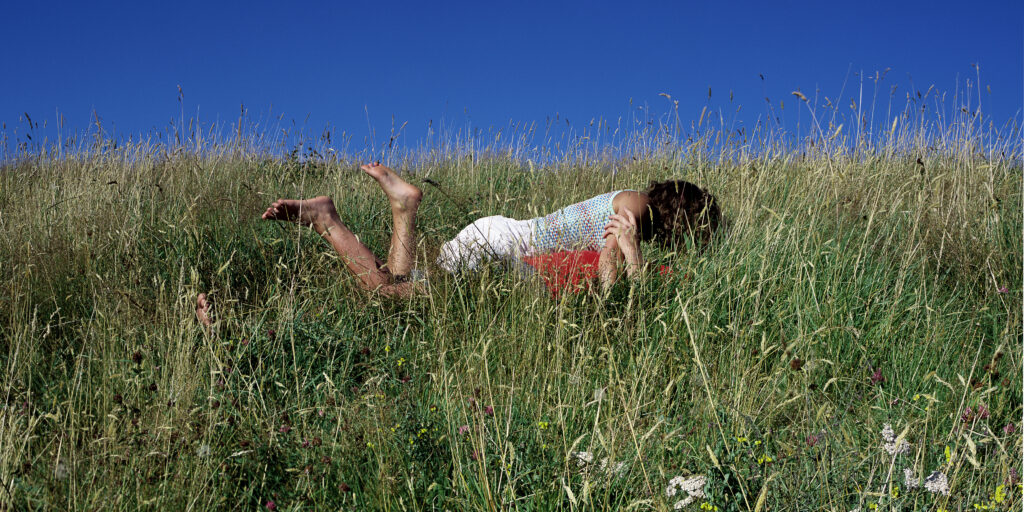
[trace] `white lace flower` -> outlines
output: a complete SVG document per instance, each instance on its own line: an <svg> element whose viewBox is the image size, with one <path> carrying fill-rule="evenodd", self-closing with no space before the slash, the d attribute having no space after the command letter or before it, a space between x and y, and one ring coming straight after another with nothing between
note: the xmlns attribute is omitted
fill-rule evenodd
<svg viewBox="0 0 1024 512"><path fill-rule="evenodd" d="M885 423L881 432L881 434L885 442L893 442L895 439L895 433L890 423Z"/></svg>
<svg viewBox="0 0 1024 512"><path fill-rule="evenodd" d="M682 500L677 501L673 506L673 510L681 510L687 506L695 501L698 497L692 496L688 496Z"/></svg>
<svg viewBox="0 0 1024 512"><path fill-rule="evenodd" d="M920 485L919 479L911 468L904 468L905 484L908 489L917 489Z"/></svg>
<svg viewBox="0 0 1024 512"><path fill-rule="evenodd" d="M891 424L885 423L881 432L884 441L883 448L889 455L904 454L910 452L910 444L904 439L897 440L894 430L892 428Z"/></svg>
<svg viewBox="0 0 1024 512"><path fill-rule="evenodd" d="M937 493L945 495L949 494L949 489L947 477L944 473L936 470L931 473L928 477L926 477L924 485L925 489L932 493Z"/></svg>
<svg viewBox="0 0 1024 512"><path fill-rule="evenodd" d="M705 497L703 489L706 483L706 477L702 475L698 475L687 478L678 475L670 480L666 489L666 494L669 498L675 496L677 492L681 491L686 493L689 497L681 501L689 502L690 498L695 499Z"/></svg>
<svg viewBox="0 0 1024 512"><path fill-rule="evenodd" d="M592 453L584 451L580 451L578 452L574 452L570 454L570 458L575 458L577 462L577 466L581 468L584 467L593 462L594 458Z"/></svg>
<svg viewBox="0 0 1024 512"><path fill-rule="evenodd" d="M601 471L605 472L613 476L619 477L623 475L627 467L625 462L618 462L613 464L609 464L609 458L605 457L600 462L599 466Z"/></svg>

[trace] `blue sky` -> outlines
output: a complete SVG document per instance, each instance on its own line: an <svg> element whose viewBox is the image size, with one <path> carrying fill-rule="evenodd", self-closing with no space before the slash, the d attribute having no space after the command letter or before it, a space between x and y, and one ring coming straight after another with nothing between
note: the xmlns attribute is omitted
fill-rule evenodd
<svg viewBox="0 0 1024 512"><path fill-rule="evenodd" d="M197 115L203 123L235 120L242 102L253 116L281 115L316 132L327 125L360 138L372 127L385 133L393 122L407 123L407 139L423 138L429 121L483 127L544 120L557 114L581 125L598 116L614 120L647 103L656 112L670 107L662 92L677 100L683 120L696 119L704 106L728 108L730 90L743 109L738 116L750 124L766 111L764 98L790 100L793 89L835 97L843 90L843 104L857 95L858 71L872 74L890 67L883 90L898 84L897 104L905 102L905 90L935 88L950 93L976 77L972 62L980 65L983 109L998 122L1020 118L1024 92L1024 2L893 2L868 0L859 2L599 2L188 2L9 2L0 21L4 52L0 85L0 117L9 134L24 113L52 124L60 111L72 131L88 127L93 109L122 136L165 127L181 114L176 86L183 87L185 118Z"/></svg>

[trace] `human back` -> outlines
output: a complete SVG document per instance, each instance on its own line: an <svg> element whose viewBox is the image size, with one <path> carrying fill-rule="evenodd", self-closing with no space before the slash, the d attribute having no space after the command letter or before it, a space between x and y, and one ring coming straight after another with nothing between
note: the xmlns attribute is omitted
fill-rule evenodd
<svg viewBox="0 0 1024 512"><path fill-rule="evenodd" d="M531 219L532 234L531 253L538 254L566 250L600 250L605 244L604 231L610 217L615 212L614 199L622 190L601 194L580 202L569 205L548 215Z"/></svg>

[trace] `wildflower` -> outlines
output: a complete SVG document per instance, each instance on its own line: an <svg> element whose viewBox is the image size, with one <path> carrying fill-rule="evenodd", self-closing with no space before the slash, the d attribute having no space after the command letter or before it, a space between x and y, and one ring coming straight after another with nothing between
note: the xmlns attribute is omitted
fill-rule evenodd
<svg viewBox="0 0 1024 512"><path fill-rule="evenodd" d="M401 357L397 362L397 366L400 367L403 365L406 360L404 357Z"/></svg>
<svg viewBox="0 0 1024 512"><path fill-rule="evenodd" d="M62 461L58 461L55 466L54 471L54 476L59 480L64 480L68 478L69 472L67 467Z"/></svg>
<svg viewBox="0 0 1024 512"><path fill-rule="evenodd" d="M882 435L884 441L888 443L895 441L895 433L891 426L889 423L885 423L881 432L881 437Z"/></svg>
<svg viewBox="0 0 1024 512"><path fill-rule="evenodd" d="M276 503L272 500L268 500L265 504L265 505L267 509L272 511L276 509Z"/></svg>
<svg viewBox="0 0 1024 512"><path fill-rule="evenodd" d="M747 438L742 436L739 436L735 438L738 443L744 443L748 442L748 439Z"/></svg>
<svg viewBox="0 0 1024 512"><path fill-rule="evenodd" d="M372 442L367 442L366 445L369 448L374 448L374 443Z"/></svg>
<svg viewBox="0 0 1024 512"><path fill-rule="evenodd" d="M890 490L890 494L893 499L898 498L900 493L899 488L897 485L893 485L891 489Z"/></svg>
<svg viewBox="0 0 1024 512"><path fill-rule="evenodd" d="M601 460L600 465L600 470L608 473L614 476L621 476L625 472L626 468L626 462L618 462L612 465L609 465L609 459L606 457Z"/></svg>
<svg viewBox="0 0 1024 512"><path fill-rule="evenodd" d="M1006 480L1007 484L1011 485L1015 484L1019 480L1020 476L1016 468L1012 466L1009 470L1009 475Z"/></svg>
<svg viewBox="0 0 1024 512"><path fill-rule="evenodd" d="M549 427L549 423L545 421L539 421L538 423L538 427L540 430L544 430L548 428Z"/></svg>
<svg viewBox="0 0 1024 512"><path fill-rule="evenodd" d="M577 452L570 453L570 458L575 458L577 461L577 466L581 468L593 462L594 457L592 453L584 451Z"/></svg>
<svg viewBox="0 0 1024 512"><path fill-rule="evenodd" d="M896 455L908 453L910 449L909 443L904 439L897 439L894 431L889 423L885 423L880 434L885 442L883 445L883 449L890 455Z"/></svg>
<svg viewBox="0 0 1024 512"><path fill-rule="evenodd" d="M267 332L269 338L273 340L274 339L276 338L276 331L273 329L269 329Z"/></svg>
<svg viewBox="0 0 1024 512"><path fill-rule="evenodd" d="M249 345L250 342L249 339L245 338L243 339L242 339L240 344L243 346L245 346Z"/></svg>
<svg viewBox="0 0 1024 512"><path fill-rule="evenodd" d="M701 505L701 510L715 511L719 510L717 506L712 505L712 504L707 502L703 502Z"/></svg>
<svg viewBox="0 0 1024 512"><path fill-rule="evenodd" d="M1004 294L1009 292L1009 290L1007 287L1003 286L1003 287L998 288L997 292L1000 294Z"/></svg>
<svg viewBox="0 0 1024 512"><path fill-rule="evenodd" d="M944 450L944 454L946 461L947 465L951 463L952 455L950 447L946 445Z"/></svg>
<svg viewBox="0 0 1024 512"><path fill-rule="evenodd" d="M386 345L384 349L384 350L386 354L390 352L390 346L388 345Z"/></svg>
<svg viewBox="0 0 1024 512"><path fill-rule="evenodd" d="M868 508L871 510L877 510L878 508L878 504L874 502L868 504Z"/></svg>
<svg viewBox="0 0 1024 512"><path fill-rule="evenodd" d="M813 435L808 435L806 439L806 443L808 447L813 447L817 444L820 439L819 435L817 434L811 434Z"/></svg>
<svg viewBox="0 0 1024 512"><path fill-rule="evenodd" d="M772 462L773 462L773 460L771 456L767 455L762 455L764 456L759 456L757 460L758 464L768 464Z"/></svg>
<svg viewBox="0 0 1024 512"><path fill-rule="evenodd" d="M989 410L982 404L978 405L977 413L978 419L983 420L989 418L990 414Z"/></svg>
<svg viewBox="0 0 1024 512"><path fill-rule="evenodd" d="M464 434L470 429L469 425L463 425L459 427L458 428L458 432L460 435Z"/></svg>
<svg viewBox="0 0 1024 512"><path fill-rule="evenodd" d="M291 429L292 428L288 425L283 425L279 428L279 432L282 433L288 433Z"/></svg>
<svg viewBox="0 0 1024 512"><path fill-rule="evenodd" d="M918 478L912 470L911 468L904 468L905 484L908 489L915 489L919 487L920 483Z"/></svg>
<svg viewBox="0 0 1024 512"><path fill-rule="evenodd" d="M1016 428L1015 423L1011 422L1004 426L1003 430L1005 434L1009 435L1015 432Z"/></svg>
<svg viewBox="0 0 1024 512"><path fill-rule="evenodd" d="M1003 502L1007 495L1004 485L998 485L991 499L993 502L998 504Z"/></svg>
<svg viewBox="0 0 1024 512"><path fill-rule="evenodd" d="M971 421L973 419L974 415L973 411L972 411L971 407L967 407L961 416L961 420L966 423Z"/></svg>
<svg viewBox="0 0 1024 512"><path fill-rule="evenodd" d="M673 510L681 510L683 509L695 500L695 498L691 496L688 496L682 500L677 501L673 506Z"/></svg>
<svg viewBox="0 0 1024 512"><path fill-rule="evenodd" d="M304 439L301 444L301 447L304 448L309 448L311 444L309 440L308 439Z"/></svg>
<svg viewBox="0 0 1024 512"><path fill-rule="evenodd" d="M197 451L197 456L202 458L209 457L211 453L211 450L209 444L201 444Z"/></svg>
<svg viewBox="0 0 1024 512"><path fill-rule="evenodd" d="M493 416L494 412L494 410L493 406L488 406L484 408L484 413L490 416Z"/></svg>
<svg viewBox="0 0 1024 512"><path fill-rule="evenodd" d="M680 476L676 476L670 480L666 489L666 494L669 498L681 491L686 493L693 499L705 497L703 489L706 483L706 477L702 475L698 475L687 478ZM692 499L686 503L692 502Z"/></svg>
<svg viewBox="0 0 1024 512"><path fill-rule="evenodd" d="M477 461L479 459L479 455L478 451L474 450L473 450L470 456L473 461Z"/></svg>
<svg viewBox="0 0 1024 512"><path fill-rule="evenodd" d="M925 489L932 493L937 493L945 495L949 495L949 489L947 477L944 473L936 470L931 473L928 477L926 477L924 485Z"/></svg>
<svg viewBox="0 0 1024 512"><path fill-rule="evenodd" d="M912 399L914 401L918 401L921 397L921 395L919 394L915 394Z"/></svg>
<svg viewBox="0 0 1024 512"><path fill-rule="evenodd" d="M870 378L870 380L872 385L877 385L886 381L885 377L882 374L881 369L876 369Z"/></svg>

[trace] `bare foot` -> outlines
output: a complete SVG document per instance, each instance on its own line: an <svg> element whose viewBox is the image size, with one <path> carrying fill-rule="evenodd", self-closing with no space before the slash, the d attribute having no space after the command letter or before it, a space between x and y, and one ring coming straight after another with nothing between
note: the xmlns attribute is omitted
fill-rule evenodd
<svg viewBox="0 0 1024 512"><path fill-rule="evenodd" d="M211 305L207 299L207 295L205 293L201 293L197 296L196 307L196 314L198 319L204 326L209 327L211 326L213 322L211 316L212 312L211 309Z"/></svg>
<svg viewBox="0 0 1024 512"><path fill-rule="evenodd" d="M303 200L281 199L274 202L262 215L262 219L269 220L289 221L312 227L316 224L322 224L329 218L337 214L332 200L326 196L320 196L310 199Z"/></svg>
<svg viewBox="0 0 1024 512"><path fill-rule="evenodd" d="M404 211L416 210L422 197L422 191L401 178L392 170L378 163L362 165L361 169L377 181L387 196L393 209Z"/></svg>

